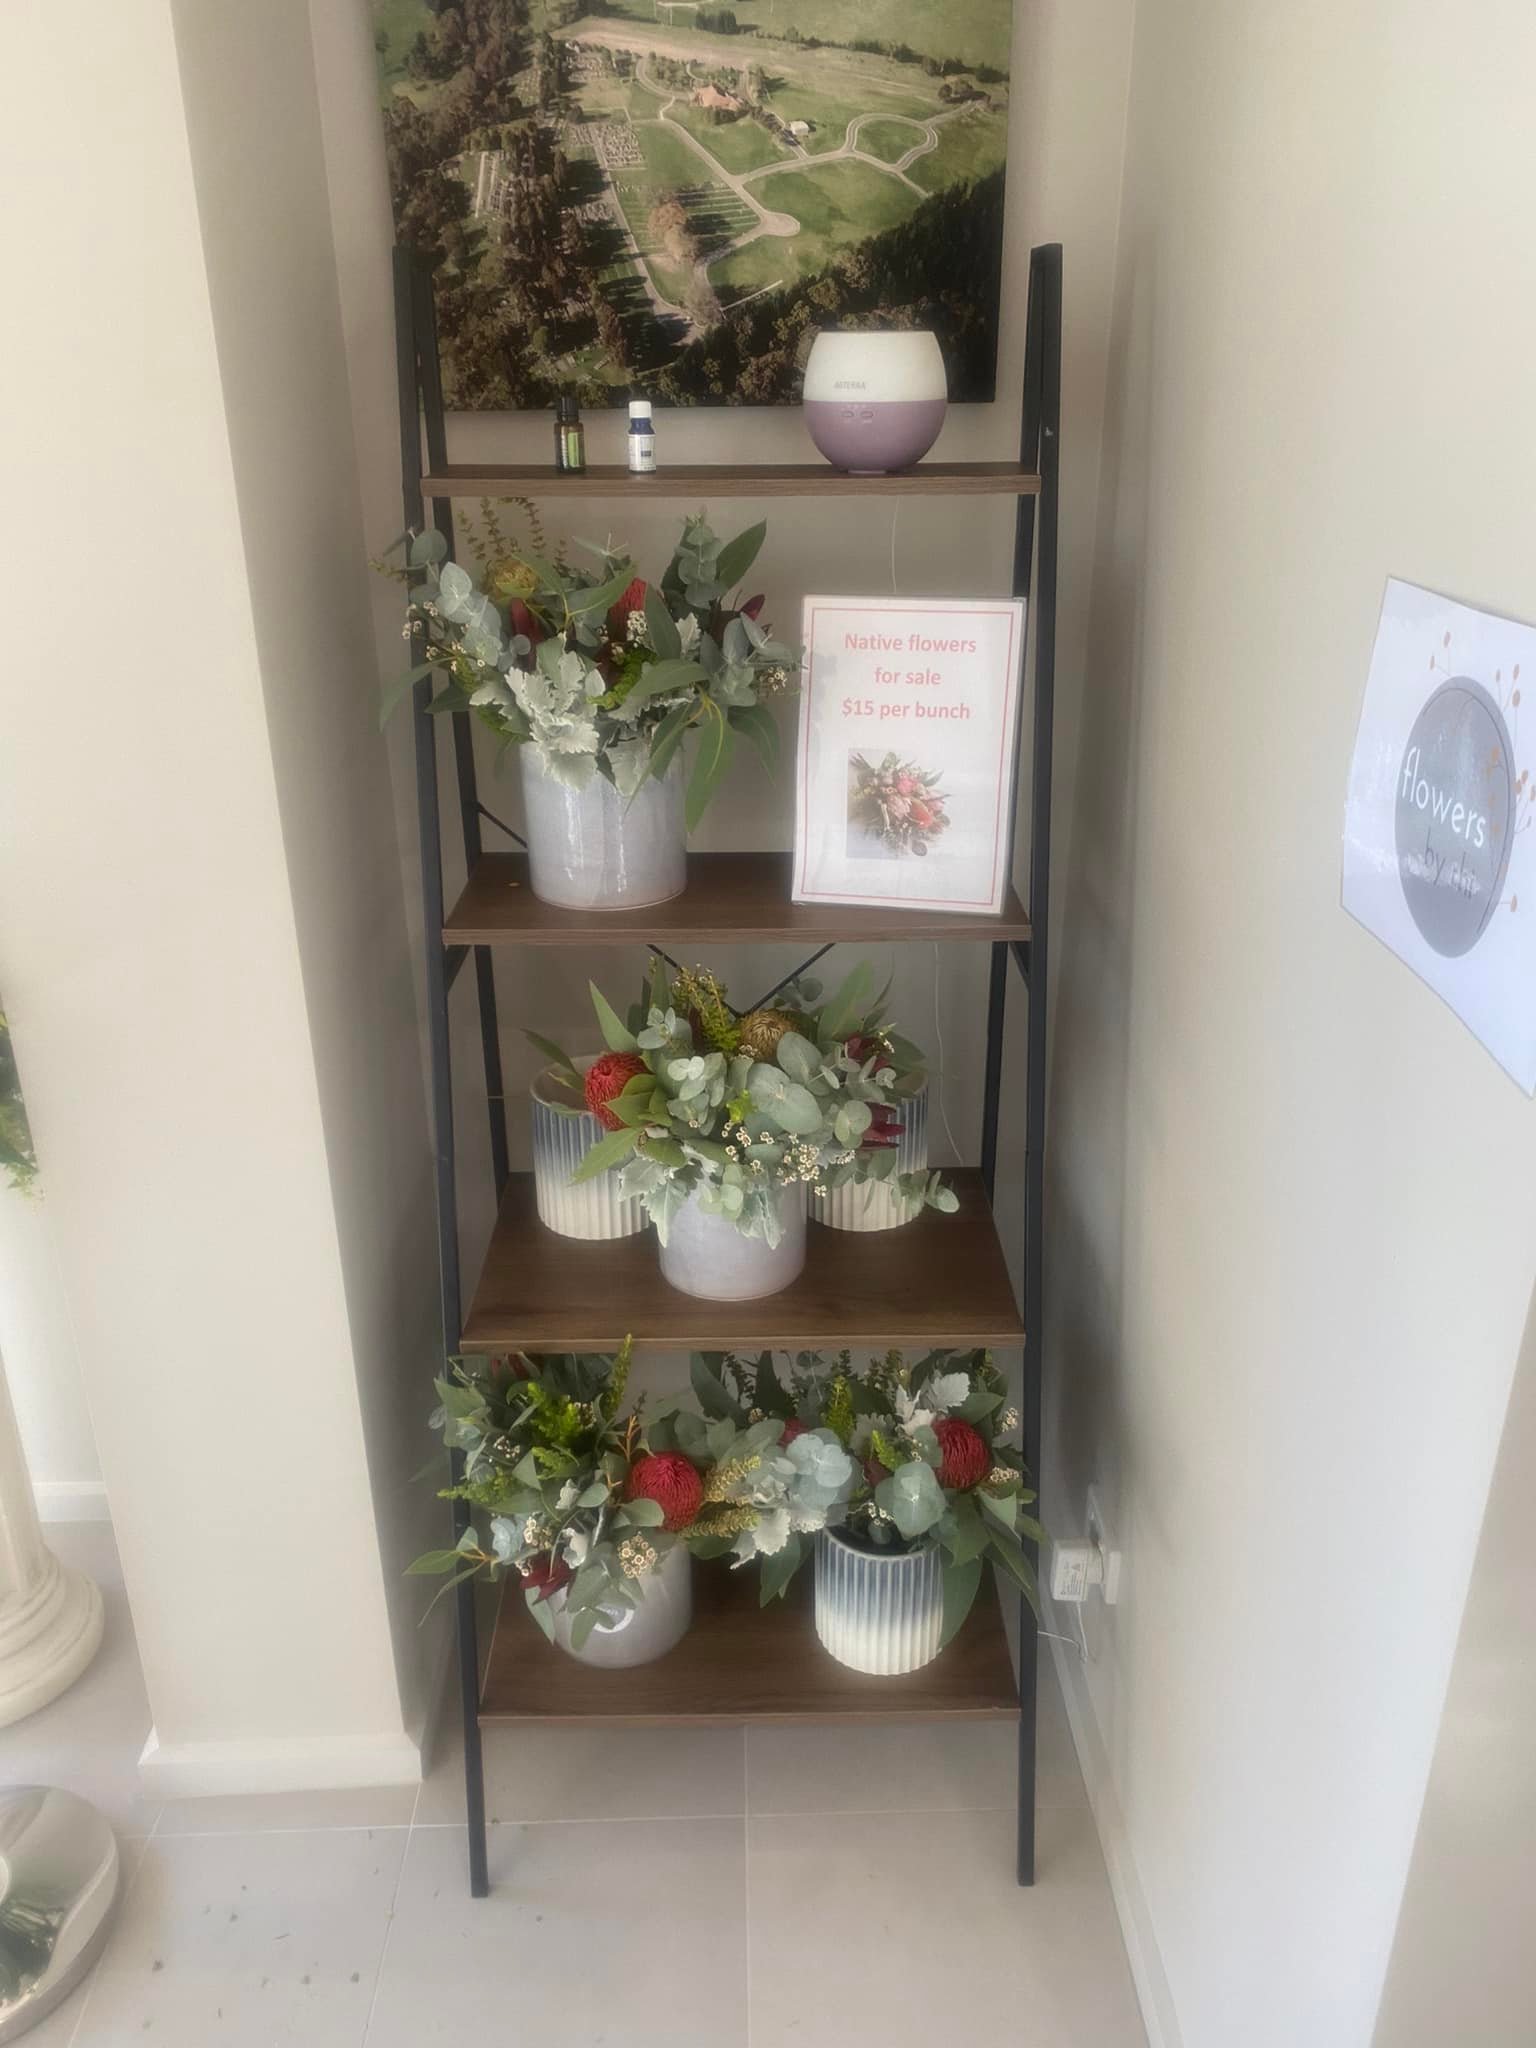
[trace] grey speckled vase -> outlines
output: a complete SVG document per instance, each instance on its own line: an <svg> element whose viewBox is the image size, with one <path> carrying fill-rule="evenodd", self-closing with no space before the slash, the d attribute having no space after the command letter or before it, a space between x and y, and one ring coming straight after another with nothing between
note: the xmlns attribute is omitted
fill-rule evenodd
<svg viewBox="0 0 1536 2048"><path fill-rule="evenodd" d="M658 1566L639 1583L645 1588L639 1606L633 1609L615 1607L612 1627L599 1622L579 1650L572 1646L563 1590L552 1596L550 1606L556 1643L576 1660L605 1669L632 1668L658 1659L673 1649L687 1631L692 1619L691 1554L682 1543L675 1543L665 1552Z"/></svg>
<svg viewBox="0 0 1536 2048"><path fill-rule="evenodd" d="M625 799L605 777L595 773L582 790L573 790L546 774L530 747L519 748L532 889L540 899L561 907L596 911L625 909L660 903L681 893L686 883L686 834L683 773L679 757L660 780L648 779L632 799Z"/></svg>
<svg viewBox="0 0 1536 2048"><path fill-rule="evenodd" d="M706 1299L732 1301L756 1299L776 1293L796 1279L804 1266L806 1251L806 1203L803 1183L780 1189L780 1212L784 1227L778 1246L770 1247L764 1238L746 1236L724 1217L703 1213L691 1196L671 1220L667 1243L660 1248L661 1272L670 1285L687 1294Z"/></svg>

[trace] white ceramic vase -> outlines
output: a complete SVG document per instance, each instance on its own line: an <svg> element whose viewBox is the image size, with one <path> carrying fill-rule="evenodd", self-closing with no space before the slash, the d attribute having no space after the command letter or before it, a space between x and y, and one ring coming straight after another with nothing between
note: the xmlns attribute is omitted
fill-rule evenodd
<svg viewBox="0 0 1536 2048"><path fill-rule="evenodd" d="M871 1551L854 1544L836 1530L823 1530L817 1537L815 1556L815 1626L821 1643L836 1660L853 1669L877 1675L894 1675L920 1669L939 1655L943 1621L943 1581L941 1556L934 1546L901 1553Z"/></svg>
<svg viewBox="0 0 1536 2048"><path fill-rule="evenodd" d="M811 1199L810 1212L812 1219L837 1229L864 1232L888 1230L911 1221L922 1212L922 1198L903 1196L893 1184L896 1176L928 1169L928 1091L926 1084L917 1094L896 1104L903 1124L895 1147L896 1159L891 1181L848 1182Z"/></svg>
<svg viewBox="0 0 1536 2048"><path fill-rule="evenodd" d="M614 1605L611 1622L601 1618L579 1649L573 1646L564 1590L554 1593L549 1603L556 1644L579 1662L606 1669L631 1668L657 1660L673 1649L687 1631L692 1619L691 1554L682 1543L675 1543L663 1555L659 1564L639 1582L643 1596L635 1609Z"/></svg>
<svg viewBox="0 0 1536 2048"><path fill-rule="evenodd" d="M519 748L532 889L541 900L566 908L601 911L633 908L662 902L681 893L686 883L686 837L683 772L679 756L661 779L648 778L632 799L625 799L603 775L594 773L582 790L573 789L547 775L530 746Z"/></svg>
<svg viewBox="0 0 1536 2048"><path fill-rule="evenodd" d="M781 1291L797 1277L805 1264L806 1204L804 1186L797 1184L779 1190L778 1198L783 1229L778 1245L771 1247L764 1238L745 1235L726 1217L702 1213L695 1196L689 1197L671 1220L667 1243L659 1249L662 1277L681 1292L706 1299L732 1301L755 1299Z"/></svg>
<svg viewBox="0 0 1536 2048"><path fill-rule="evenodd" d="M549 1067L536 1076L530 1088L533 1168L538 1219L548 1228L566 1237L605 1241L639 1234L648 1219L640 1201L619 1195L617 1171L612 1170L572 1186L572 1178L587 1153L606 1133L598 1119L587 1111L576 1117L549 1107L551 1099L567 1099L556 1086L556 1070ZM596 1055L576 1059L577 1069L585 1074Z"/></svg>

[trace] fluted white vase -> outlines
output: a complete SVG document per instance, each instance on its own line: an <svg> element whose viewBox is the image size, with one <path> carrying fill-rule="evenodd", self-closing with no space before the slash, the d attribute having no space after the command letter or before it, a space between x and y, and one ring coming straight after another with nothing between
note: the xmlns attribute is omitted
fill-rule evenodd
<svg viewBox="0 0 1536 2048"><path fill-rule="evenodd" d="M662 1277L681 1292L701 1298L728 1301L756 1299L775 1293L792 1283L804 1267L806 1251L806 1202L803 1184L780 1188L778 1198L782 1232L778 1245L770 1246L765 1238L745 1235L726 1217L704 1213L691 1195L671 1219L667 1243L659 1249Z"/></svg>
<svg viewBox="0 0 1536 2048"><path fill-rule="evenodd" d="M637 1582L642 1594L638 1605L632 1609L617 1603L598 1622L579 1649L573 1646L564 1590L554 1593L549 1602L556 1644L579 1662L606 1669L632 1668L656 1660L673 1649L687 1631L692 1619L692 1556L683 1544L677 1543L665 1551L656 1567Z"/></svg>
<svg viewBox="0 0 1536 2048"><path fill-rule="evenodd" d="M557 1070L549 1067L536 1076L530 1088L532 1151L536 1204L541 1223L561 1235L591 1240L610 1240L638 1234L647 1224L646 1212L638 1199L620 1196L617 1171L611 1170L574 1185L571 1180L588 1152L606 1133L598 1119L588 1111L576 1116L550 1107L551 1099L569 1100L559 1089ZM584 1074L594 1061L595 1055L575 1059L577 1070Z"/></svg>
<svg viewBox="0 0 1536 2048"><path fill-rule="evenodd" d="M898 1553L864 1549L831 1528L818 1534L815 1555L815 1627L822 1644L836 1660L855 1670L878 1675L894 1675L919 1669L939 1655L943 1623L943 1575L940 1554L934 1546Z"/></svg>
<svg viewBox="0 0 1536 2048"><path fill-rule="evenodd" d="M519 748L532 889L539 898L560 907L599 911L635 908L662 902L681 893L686 883L686 831L683 771L679 755L660 779L648 778L632 798L624 798L604 776L595 772L581 790L572 789L547 774L530 746Z"/></svg>
<svg viewBox="0 0 1536 2048"><path fill-rule="evenodd" d="M811 1199L810 1212L812 1219L837 1229L863 1232L889 1230L916 1219L923 1207L922 1197L903 1195L893 1184L897 1176L928 1169L928 1090L926 1084L920 1091L896 1104L903 1124L895 1148L895 1164L890 1180L847 1182Z"/></svg>

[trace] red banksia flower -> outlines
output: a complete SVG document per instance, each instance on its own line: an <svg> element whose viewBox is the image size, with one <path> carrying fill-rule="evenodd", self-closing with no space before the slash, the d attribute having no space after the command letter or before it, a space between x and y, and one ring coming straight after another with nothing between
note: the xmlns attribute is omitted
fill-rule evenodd
<svg viewBox="0 0 1536 2048"><path fill-rule="evenodd" d="M631 1471L626 1491L627 1499L651 1499L663 1509L663 1528L675 1533L689 1526L695 1518L702 1502L703 1482L693 1465L678 1452L649 1454L636 1462Z"/></svg>
<svg viewBox="0 0 1536 2048"><path fill-rule="evenodd" d="M780 1448L786 1448L799 1437L807 1433L807 1426L797 1419L792 1418L785 1423L779 1439Z"/></svg>
<svg viewBox="0 0 1536 2048"><path fill-rule="evenodd" d="M958 1417L940 1417L931 1425L943 1455L938 1474L939 1483L944 1489L965 1490L980 1484L991 1468L991 1458L984 1440L971 1424Z"/></svg>
<svg viewBox="0 0 1536 2048"><path fill-rule="evenodd" d="M608 1132L624 1128L621 1121L607 1105L612 1099L620 1094L629 1079L646 1071L645 1063L636 1053L610 1052L598 1058L587 1072L584 1085L584 1095L588 1108Z"/></svg>

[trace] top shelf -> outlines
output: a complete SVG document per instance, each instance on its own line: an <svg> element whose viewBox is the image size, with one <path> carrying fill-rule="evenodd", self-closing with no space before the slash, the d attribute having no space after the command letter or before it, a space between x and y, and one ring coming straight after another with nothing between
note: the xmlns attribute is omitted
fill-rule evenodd
<svg viewBox="0 0 1536 2048"><path fill-rule="evenodd" d="M955 495L1033 496L1040 491L1040 476L1012 462L922 463L909 470L888 474L848 474L823 463L751 465L671 465L639 476L618 465L593 465L578 473L563 472L550 465L493 465L446 464L421 479L425 497L608 497L626 495L641 499Z"/></svg>

